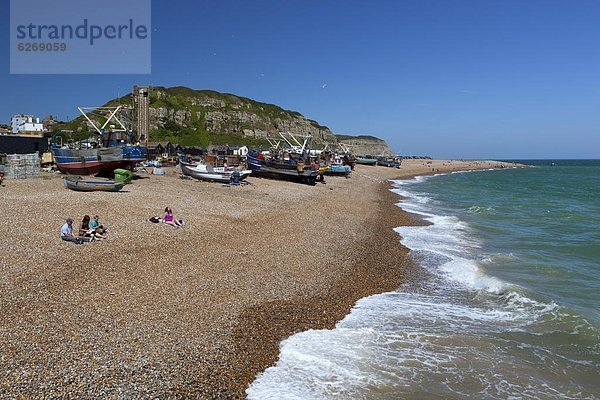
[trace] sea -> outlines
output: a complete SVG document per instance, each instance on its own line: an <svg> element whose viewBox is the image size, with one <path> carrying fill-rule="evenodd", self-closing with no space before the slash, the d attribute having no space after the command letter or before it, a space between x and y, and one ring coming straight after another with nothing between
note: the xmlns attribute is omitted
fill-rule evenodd
<svg viewBox="0 0 600 400"><path fill-rule="evenodd" d="M278 363L260 374L247 390L248 399L600 399L600 160L528 160L529 168L453 173L395 181L393 192L398 194L398 208L419 215L431 224L425 227L397 227L398 243L408 247L417 265L412 273L417 277L395 291L371 296L358 301L349 314L331 330L311 330L294 335L281 343Z"/></svg>

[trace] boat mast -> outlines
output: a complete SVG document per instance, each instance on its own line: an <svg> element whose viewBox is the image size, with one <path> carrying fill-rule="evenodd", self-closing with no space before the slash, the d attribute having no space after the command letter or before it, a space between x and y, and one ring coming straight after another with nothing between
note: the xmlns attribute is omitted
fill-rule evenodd
<svg viewBox="0 0 600 400"><path fill-rule="evenodd" d="M312 135L307 135L303 137L304 139L302 143L291 133L287 133L285 136L282 132L279 132L280 137L284 140L293 151L298 153L303 154L307 147L307 145L310 141Z"/></svg>
<svg viewBox="0 0 600 400"><path fill-rule="evenodd" d="M347 155L351 153L351 146L341 142L338 143L338 144L340 148L341 148L344 153L344 155Z"/></svg>
<svg viewBox="0 0 600 400"><path fill-rule="evenodd" d="M120 105L116 107L78 107L78 109L87 121L95 130L100 137L101 143L105 141L104 136L107 125L111 128L111 132L123 132L127 133L128 131L125 125L118 117L118 113L127 107ZM99 127L90 117L93 113L103 116L108 116L103 125ZM109 135L108 142L116 140L114 135ZM117 127L113 124L109 125L111 121L115 121L119 127ZM129 140L133 141L133 132L129 136Z"/></svg>
<svg viewBox="0 0 600 400"><path fill-rule="evenodd" d="M117 107L78 107L78 109L84 117L92 126L96 130L98 134L103 135L104 130L113 119L120 125L121 129L115 129L115 131L127 132L127 128L125 126L117 116L117 113L123 108L122 104ZM92 121L88 115L92 113L92 112L109 113L109 116L104 124L100 128Z"/></svg>
<svg viewBox="0 0 600 400"><path fill-rule="evenodd" d="M269 143L270 144L272 149L274 150L278 150L280 146L281 142L281 140L276 139L267 137L266 139Z"/></svg>

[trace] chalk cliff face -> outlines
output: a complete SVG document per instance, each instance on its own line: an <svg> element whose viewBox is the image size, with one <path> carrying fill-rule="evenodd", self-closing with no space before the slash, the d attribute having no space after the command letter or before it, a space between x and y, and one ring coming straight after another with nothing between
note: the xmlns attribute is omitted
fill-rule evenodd
<svg viewBox="0 0 600 400"><path fill-rule="evenodd" d="M320 145L326 143L338 143L330 129L304 117L300 113L283 109L275 105L262 103L249 99L233 95L204 90L199 91L181 87L173 88L154 88L151 95L150 108L150 130L153 136L159 136L163 133L174 134L182 131L187 134L195 133L199 135L233 135L256 139L264 139L268 137L278 137L278 132L291 133L298 136L311 135L315 144Z"/></svg>
<svg viewBox="0 0 600 400"><path fill-rule="evenodd" d="M204 146L211 144L241 144L268 147L267 137L278 138L280 133L290 133L299 138L308 135L312 136L312 148L321 149L327 144L329 149L337 149L340 141L352 145L352 154L361 155L369 154L376 155L392 153L383 140L370 136L353 137L345 135L338 137L327 127L305 117L297 112L283 109L277 106L230 94L226 94L208 90L195 90L185 87L153 87L150 94L149 120L150 124L150 141L169 141L187 146L191 145ZM58 128L80 132L82 136L92 131L91 126L80 117ZM109 101L105 106L124 105L130 112L128 119L131 121L131 96L125 96ZM99 120L100 126L105 121Z"/></svg>
<svg viewBox="0 0 600 400"><path fill-rule="evenodd" d="M350 146L351 152L355 155L391 156L395 154L384 141L378 138L371 136L361 136L339 135L335 135L339 142Z"/></svg>

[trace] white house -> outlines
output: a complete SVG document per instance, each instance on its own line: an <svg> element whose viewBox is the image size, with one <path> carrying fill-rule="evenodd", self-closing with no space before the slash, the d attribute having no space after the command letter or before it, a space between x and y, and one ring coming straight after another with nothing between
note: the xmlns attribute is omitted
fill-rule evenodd
<svg viewBox="0 0 600 400"><path fill-rule="evenodd" d="M246 146L242 146L242 147L233 150L233 154L236 155L245 156L247 155L249 150Z"/></svg>
<svg viewBox="0 0 600 400"><path fill-rule="evenodd" d="M30 115L19 114L15 115L11 118L12 131L13 133L32 132L43 132L43 125L40 121L40 119Z"/></svg>

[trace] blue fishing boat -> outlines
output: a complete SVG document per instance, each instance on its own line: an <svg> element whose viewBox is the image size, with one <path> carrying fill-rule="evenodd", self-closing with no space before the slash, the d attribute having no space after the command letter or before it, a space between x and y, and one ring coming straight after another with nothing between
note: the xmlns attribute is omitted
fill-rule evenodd
<svg viewBox="0 0 600 400"><path fill-rule="evenodd" d="M51 150L58 169L65 174L80 175L108 175L118 168L133 170L137 163L145 161L148 153L147 148L138 144L134 144L136 136L134 132L128 131L122 123L116 118L116 114L121 106L114 108L104 107L111 111L111 117L99 128L80 107L79 110L96 130L100 140L92 146L84 147L80 145L78 148L66 146L57 143L57 139L62 133L53 134ZM113 125L107 133L105 129L111 118L115 118L122 128L115 130Z"/></svg>
<svg viewBox="0 0 600 400"><path fill-rule="evenodd" d="M326 175L339 176L344 176L348 177L352 170L351 166L344 164L344 160L338 156L334 156L331 160L325 173Z"/></svg>
<svg viewBox="0 0 600 400"><path fill-rule="evenodd" d="M65 174L82 175L111 174L115 169L122 168L132 170L137 163L147 160L147 148L137 145L126 144L125 142L115 141L111 143L104 141L103 147L91 148L78 148L58 147L53 140L53 145L51 149L56 164L59 170Z"/></svg>

